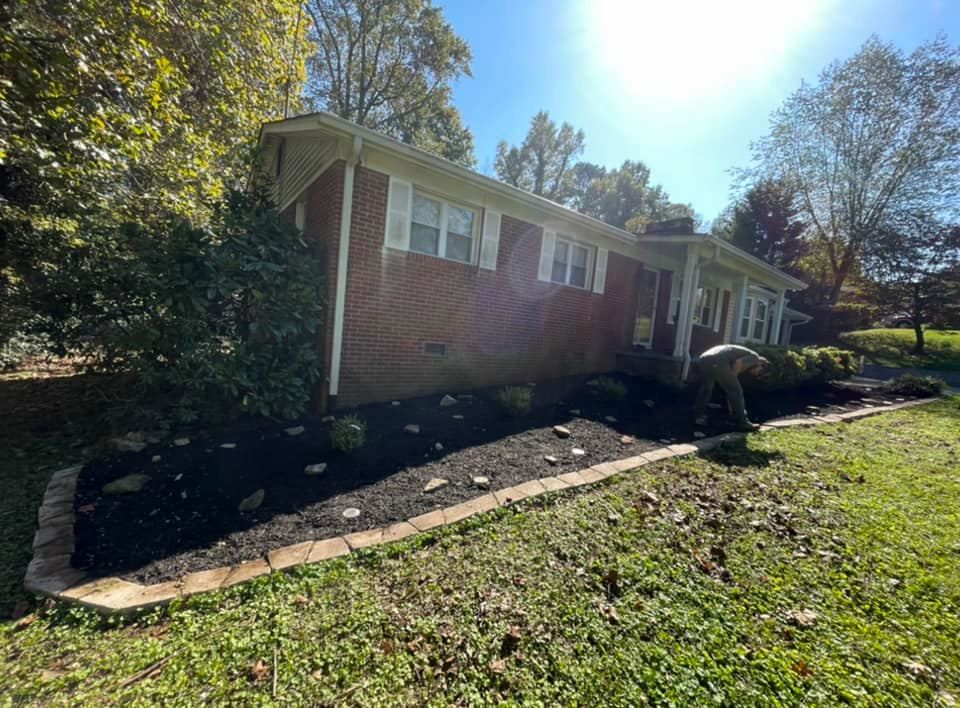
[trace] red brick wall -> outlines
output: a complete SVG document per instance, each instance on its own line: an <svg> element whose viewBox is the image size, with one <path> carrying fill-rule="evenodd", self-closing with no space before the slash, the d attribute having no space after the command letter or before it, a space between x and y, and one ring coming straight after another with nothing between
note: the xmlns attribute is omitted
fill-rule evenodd
<svg viewBox="0 0 960 708"><path fill-rule="evenodd" d="M465 389L613 369L615 352L630 345L638 262L610 252L604 295L537 281L541 228L504 215L496 272L424 255L383 248L388 176L358 166L355 181L339 402L344 405ZM446 343L447 358L433 358L423 354L423 342Z"/></svg>
<svg viewBox="0 0 960 708"><path fill-rule="evenodd" d="M336 285L336 273L339 244L341 212L345 164L341 159L333 164L307 189L304 220L304 235L315 243L317 252L324 262L326 293L325 321L321 333L319 345L324 357L324 377L318 386L315 398L319 409L325 408L329 386L329 365L332 348L332 336L333 308Z"/></svg>

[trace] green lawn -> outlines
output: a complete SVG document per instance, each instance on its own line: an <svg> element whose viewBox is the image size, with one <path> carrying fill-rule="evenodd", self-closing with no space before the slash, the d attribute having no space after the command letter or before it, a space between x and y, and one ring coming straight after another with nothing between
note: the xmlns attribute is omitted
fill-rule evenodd
<svg viewBox="0 0 960 708"><path fill-rule="evenodd" d="M923 368L947 371L960 371L960 330L925 330L925 354L919 355L911 353L916 341L913 330L903 329L871 329L840 334L840 338L844 345L865 356L871 362L882 366Z"/></svg>
<svg viewBox="0 0 960 708"><path fill-rule="evenodd" d="M356 705L476 705L502 700L516 704L657 705L807 705L848 703L876 705L951 705L960 688L960 401L956 399L846 424L772 432L749 437L747 445L642 468L592 489L549 495L417 539L188 601L135 621L103 620L84 610L57 606L0 628L0 704L170 703ZM29 543L17 526L18 543Z"/></svg>

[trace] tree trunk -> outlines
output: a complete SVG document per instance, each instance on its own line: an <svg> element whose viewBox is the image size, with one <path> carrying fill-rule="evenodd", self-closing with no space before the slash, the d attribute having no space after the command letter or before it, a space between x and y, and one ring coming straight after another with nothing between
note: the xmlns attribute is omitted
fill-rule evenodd
<svg viewBox="0 0 960 708"><path fill-rule="evenodd" d="M922 329L923 311L921 297L920 287L919 283L915 283L913 287L913 306L912 317L915 336L915 345L913 351L916 354L923 354L925 345L923 327Z"/></svg>
<svg viewBox="0 0 960 708"><path fill-rule="evenodd" d="M848 246L844 252L843 256L839 263L833 270L833 280L828 301L828 305L832 306L837 304L841 293L842 287L852 267L854 258L854 251Z"/></svg>

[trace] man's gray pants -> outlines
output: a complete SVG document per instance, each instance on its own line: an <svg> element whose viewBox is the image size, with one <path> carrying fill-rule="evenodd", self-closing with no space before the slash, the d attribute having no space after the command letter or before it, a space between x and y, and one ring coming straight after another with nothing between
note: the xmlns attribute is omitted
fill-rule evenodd
<svg viewBox="0 0 960 708"><path fill-rule="evenodd" d="M719 385L726 395L732 413L737 424L744 424L748 422L743 391L738 377L734 372L730 363L726 361L708 361L700 360L697 365L701 381L695 404L695 413L697 417L706 415L707 410L715 385Z"/></svg>

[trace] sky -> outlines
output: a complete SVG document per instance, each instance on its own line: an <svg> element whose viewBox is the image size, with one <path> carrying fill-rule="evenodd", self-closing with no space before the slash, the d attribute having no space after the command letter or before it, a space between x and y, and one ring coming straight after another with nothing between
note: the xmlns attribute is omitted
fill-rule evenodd
<svg viewBox="0 0 960 708"><path fill-rule="evenodd" d="M479 171L492 175L497 142L502 139L515 144L522 142L532 116L542 108L557 122L566 121L586 132L586 147L581 159L611 167L627 159L641 159L651 170L652 181L663 185L673 201L691 204L708 225L732 199L732 169L750 164L750 143L766 134L770 114L805 80L812 83L827 64L851 57L872 33L908 51L943 31L954 45L960 41L960 0L529 0L436 0L457 32L473 48L472 77L456 81L453 100L474 134Z"/></svg>

